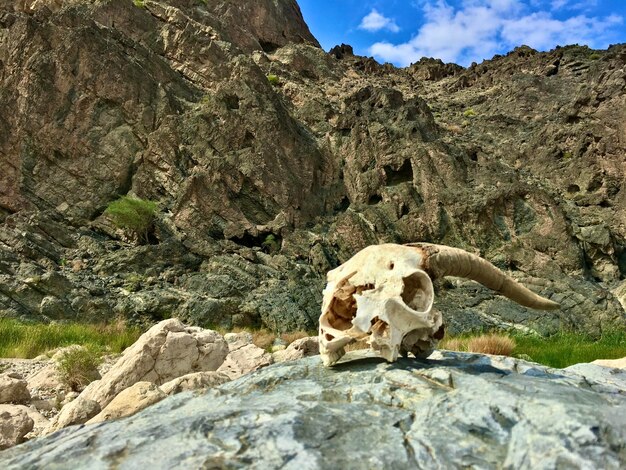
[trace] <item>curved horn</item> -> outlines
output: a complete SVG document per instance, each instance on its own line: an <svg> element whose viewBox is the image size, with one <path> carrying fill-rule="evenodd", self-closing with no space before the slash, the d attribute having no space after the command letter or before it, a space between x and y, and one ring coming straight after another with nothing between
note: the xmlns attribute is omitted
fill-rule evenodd
<svg viewBox="0 0 626 470"><path fill-rule="evenodd" d="M418 243L409 245L420 248L424 255L424 268L434 279L446 276L457 276L474 280L524 306L541 310L552 310L560 308L559 304L536 294L523 286L489 262L477 256L463 250L446 246L423 243Z"/></svg>

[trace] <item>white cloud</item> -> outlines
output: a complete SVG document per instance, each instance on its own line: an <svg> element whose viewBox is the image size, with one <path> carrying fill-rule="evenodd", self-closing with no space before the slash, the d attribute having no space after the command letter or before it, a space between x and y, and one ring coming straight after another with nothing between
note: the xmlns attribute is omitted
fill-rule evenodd
<svg viewBox="0 0 626 470"><path fill-rule="evenodd" d="M372 32L376 32L381 30L386 29L392 32L399 32L400 29L393 19L388 18L379 13L376 9L372 9L370 13L363 18L358 28Z"/></svg>
<svg viewBox="0 0 626 470"><path fill-rule="evenodd" d="M551 4L551 8L554 10L585 10L591 10L598 5L598 0L584 0L580 1L564 0L552 0Z"/></svg>
<svg viewBox="0 0 626 470"><path fill-rule="evenodd" d="M458 7L452 6L445 0L423 0L421 3L425 22L408 42L397 44L378 42L371 46L370 53L379 59L405 66L424 57L435 57L447 62L454 62L466 65L473 61L479 62L496 54L505 52L523 44L542 50L573 43L586 44L596 48L605 47L612 29L624 20L619 16L593 17L580 14L563 20L556 19L548 10L530 12L527 5L520 0L463 0ZM552 7L558 0L543 3L544 8Z"/></svg>

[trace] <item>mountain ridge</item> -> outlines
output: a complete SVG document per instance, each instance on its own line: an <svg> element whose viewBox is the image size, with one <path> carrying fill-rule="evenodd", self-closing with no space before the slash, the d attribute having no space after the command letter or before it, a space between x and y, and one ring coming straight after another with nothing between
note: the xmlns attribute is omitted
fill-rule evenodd
<svg viewBox="0 0 626 470"><path fill-rule="evenodd" d="M625 111L626 46L616 45L603 52L573 45L540 54L526 46L465 69L426 58L403 70L352 54L348 45L325 53L307 28L295 1L249 2L144 1L44 2L0 2L0 158L6 171L0 177L0 308L2 315L35 319L106 319L118 315L143 323L172 315L203 325L243 326L264 324L275 329L314 328L325 272L370 243L426 241L448 244L478 253L564 307L552 316L513 306L473 284L454 281L442 285L438 301L453 330L522 327L547 333L566 328L598 334L625 319L621 299L626 269ZM124 193L160 202L153 245L135 246L102 215L107 204ZM133 274L141 278L129 288Z"/></svg>

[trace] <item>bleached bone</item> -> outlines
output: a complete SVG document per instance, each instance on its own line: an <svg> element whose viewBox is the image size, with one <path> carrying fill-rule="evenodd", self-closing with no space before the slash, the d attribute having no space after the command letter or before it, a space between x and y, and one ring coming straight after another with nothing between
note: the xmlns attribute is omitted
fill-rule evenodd
<svg viewBox="0 0 626 470"><path fill-rule="evenodd" d="M319 340L321 357L326 367L336 363L345 353L345 346L355 341L366 340L370 347L388 361L395 361L400 353L406 356L409 352L418 357L428 357L444 334L442 314L433 307L434 294L432 280L447 276L458 276L474 280L524 306L544 310L558 309L559 305L532 292L484 259L460 249L439 245L417 243L408 245L386 244L367 247L339 267L329 272L323 295L322 313L319 322Z"/></svg>

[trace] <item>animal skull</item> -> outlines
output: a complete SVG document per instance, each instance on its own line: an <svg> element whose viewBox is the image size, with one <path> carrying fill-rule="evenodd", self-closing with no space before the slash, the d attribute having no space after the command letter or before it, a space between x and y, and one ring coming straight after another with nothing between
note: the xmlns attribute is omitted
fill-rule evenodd
<svg viewBox="0 0 626 470"><path fill-rule="evenodd" d="M475 280L525 306L540 309L554 309L560 307L556 303L534 294L485 260L459 249L431 244L414 244L408 245L384 244L365 248L345 263L328 273L319 323L320 354L325 365L329 366L337 362L345 353L345 346L355 341L366 339L371 348L388 361L395 361L399 354L406 355L410 352L419 357L428 357L444 334L442 314L433 308L434 293L432 280L448 275L464 277Z"/></svg>

